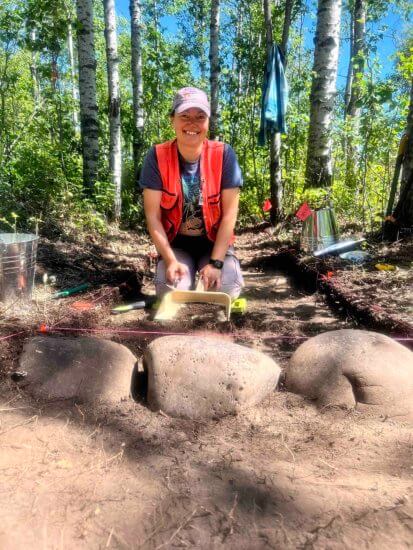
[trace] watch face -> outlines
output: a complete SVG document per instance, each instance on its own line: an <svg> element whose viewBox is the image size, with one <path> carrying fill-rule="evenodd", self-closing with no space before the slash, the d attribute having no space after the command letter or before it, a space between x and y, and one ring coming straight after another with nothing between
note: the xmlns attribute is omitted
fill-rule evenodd
<svg viewBox="0 0 413 550"><path fill-rule="evenodd" d="M208 262L216 268L218 269L222 269L224 262L220 260L214 260L212 259Z"/></svg>

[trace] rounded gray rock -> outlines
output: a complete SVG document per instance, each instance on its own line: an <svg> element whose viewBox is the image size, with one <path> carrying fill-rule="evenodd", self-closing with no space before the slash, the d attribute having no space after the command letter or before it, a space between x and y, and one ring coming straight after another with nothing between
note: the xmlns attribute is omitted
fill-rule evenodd
<svg viewBox="0 0 413 550"><path fill-rule="evenodd" d="M147 398L150 409L161 410L169 415L194 419L201 418L221 417L230 414L236 414L241 410L257 404L276 388L281 369L271 358L255 350L230 342L224 338L191 336L166 336L154 340L145 351L143 363L148 376L148 393Z"/></svg>
<svg viewBox="0 0 413 550"><path fill-rule="evenodd" d="M413 353L401 344L382 334L359 330L345 329L323 333L310 339L298 347L292 357L286 370L285 385L288 390L316 400L319 406L335 405L360 408L364 405L373 407L381 414L413 418Z"/></svg>
<svg viewBox="0 0 413 550"><path fill-rule="evenodd" d="M25 374L20 385L33 396L45 399L75 399L80 402L95 402L116 403L130 395L131 378L132 372L137 360L128 348L120 344L107 340L89 337L72 338L62 337L43 336L30 339L25 345L20 359L19 370Z"/></svg>

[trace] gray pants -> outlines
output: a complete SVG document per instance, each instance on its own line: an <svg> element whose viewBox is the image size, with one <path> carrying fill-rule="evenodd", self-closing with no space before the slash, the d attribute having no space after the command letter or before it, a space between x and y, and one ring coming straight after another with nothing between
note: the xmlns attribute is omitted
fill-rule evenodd
<svg viewBox="0 0 413 550"><path fill-rule="evenodd" d="M220 291L229 294L233 299L238 297L244 284L239 262L230 248L225 258L222 270ZM206 265L210 258L210 254L203 255L199 260L194 259L189 253L180 249L174 249L174 251L177 261L185 264L188 268L188 274L179 281L176 288L182 290L189 290L194 289L196 273ZM161 258L157 266L155 277L156 294L161 297L172 289L167 286L166 275L166 269L164 261Z"/></svg>

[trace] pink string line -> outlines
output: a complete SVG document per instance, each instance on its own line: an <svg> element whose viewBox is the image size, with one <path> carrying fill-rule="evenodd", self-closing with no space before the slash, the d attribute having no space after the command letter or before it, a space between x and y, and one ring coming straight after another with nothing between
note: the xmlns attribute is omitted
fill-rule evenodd
<svg viewBox="0 0 413 550"><path fill-rule="evenodd" d="M82 328L60 327L53 328L45 325L41 325L38 330L40 333L57 332L61 331L72 332L85 332L102 333L107 332L111 333L128 334L155 335L186 335L195 334L192 332L177 332L155 331L130 330L126 329L96 328L95 329L89 328ZM294 335L289 336L287 335L274 335L271 339L278 340L307 340L312 337ZM22 334L27 334L28 331L21 331L4 336L0 336L0 341L13 338ZM399 341L404 341L408 342L413 341L413 337L390 337L394 340ZM209 334L222 335L219 333L211 333Z"/></svg>
<svg viewBox="0 0 413 550"><path fill-rule="evenodd" d="M3 340L9 339L17 336L23 334L24 334L28 331L21 331L19 332L4 336L0 336L0 341Z"/></svg>
<svg viewBox="0 0 413 550"><path fill-rule="evenodd" d="M100 328L88 328L52 327L45 326L41 326L38 330L42 333L53 332L65 331L74 332L105 332L133 334L147 334L170 335L186 335L197 334L193 331L185 332L176 332L154 331L146 331L136 330L122 329ZM281 335L272 337L275 339L295 339L306 340L310 337L302 336L286 336ZM211 332L207 334L222 336L222 333L215 333ZM201 331L203 335L205 333Z"/></svg>
<svg viewBox="0 0 413 550"><path fill-rule="evenodd" d="M66 331L77 332L105 332L133 334L147 334L170 335L186 335L197 334L192 331L186 332L177 332L155 331L147 331L123 329L99 328L91 329L93 328L81 328L59 327L56 328L43 325L39 328L39 332L43 333L50 332ZM276 340L286 339L307 340L311 338L310 336L288 335L275 335L269 337ZM391 339L399 341L413 341L413 337L393 337L389 336ZM223 334L219 333L211 333L208 334L214 334L220 336Z"/></svg>
<svg viewBox="0 0 413 550"><path fill-rule="evenodd" d="M150 334L165 335L187 335L190 333L178 332L154 331L131 330L127 329L98 328L82 328L60 327L53 328L46 325L41 325L38 330L42 333L53 332L67 331L68 332L92 332L97 333L106 332L124 334L145 334L152 335Z"/></svg>

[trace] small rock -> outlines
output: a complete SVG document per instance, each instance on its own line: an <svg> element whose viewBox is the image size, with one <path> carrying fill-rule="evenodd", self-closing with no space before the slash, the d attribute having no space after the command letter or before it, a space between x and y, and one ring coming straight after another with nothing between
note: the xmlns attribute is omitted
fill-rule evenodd
<svg viewBox="0 0 413 550"><path fill-rule="evenodd" d="M220 417L230 414L236 414L243 409L256 405L276 387L281 369L271 358L257 351L233 343L223 338L192 336L166 336L155 340L147 348L144 355L144 365L148 378L148 404L154 410L160 409L169 415L194 419Z"/></svg>

